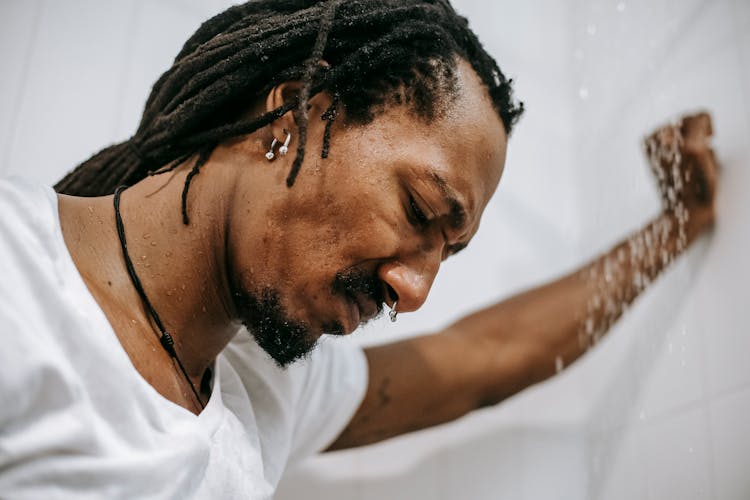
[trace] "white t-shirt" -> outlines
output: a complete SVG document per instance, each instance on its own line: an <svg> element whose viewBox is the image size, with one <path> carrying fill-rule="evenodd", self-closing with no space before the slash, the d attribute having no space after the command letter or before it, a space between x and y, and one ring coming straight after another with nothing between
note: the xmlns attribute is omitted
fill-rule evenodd
<svg viewBox="0 0 750 500"><path fill-rule="evenodd" d="M281 371L243 330L216 360L212 396L199 417L163 397L137 373L107 320L80 277L62 238L54 190L16 180L0 180L0 497L11 499L187 499L270 499L287 463L324 449L344 429L364 395L367 375L363 352L345 339L324 339L310 358Z"/></svg>

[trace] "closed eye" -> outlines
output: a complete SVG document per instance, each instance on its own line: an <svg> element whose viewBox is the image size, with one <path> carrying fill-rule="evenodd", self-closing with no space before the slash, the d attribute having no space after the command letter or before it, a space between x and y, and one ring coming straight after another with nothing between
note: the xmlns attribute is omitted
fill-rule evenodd
<svg viewBox="0 0 750 500"><path fill-rule="evenodd" d="M420 207L413 196L410 193L408 198L409 206L409 220L417 227L422 228L426 227L429 223L429 219Z"/></svg>

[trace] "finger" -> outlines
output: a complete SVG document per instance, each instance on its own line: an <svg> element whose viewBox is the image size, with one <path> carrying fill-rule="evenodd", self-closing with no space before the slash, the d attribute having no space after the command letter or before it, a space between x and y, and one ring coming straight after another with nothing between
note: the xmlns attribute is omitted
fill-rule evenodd
<svg viewBox="0 0 750 500"><path fill-rule="evenodd" d="M713 151L709 148L696 152L689 152L686 156L686 171L688 183L698 202L704 204L708 204L713 200L718 176L718 164Z"/></svg>
<svg viewBox="0 0 750 500"><path fill-rule="evenodd" d="M695 115L687 116L682 119L681 132L685 140L685 147L689 149L705 147L708 140L713 134L712 122L709 113L702 112Z"/></svg>

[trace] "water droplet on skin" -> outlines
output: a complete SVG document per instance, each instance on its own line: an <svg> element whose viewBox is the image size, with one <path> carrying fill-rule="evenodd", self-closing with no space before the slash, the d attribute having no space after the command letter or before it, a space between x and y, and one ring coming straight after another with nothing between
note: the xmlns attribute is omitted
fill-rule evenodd
<svg viewBox="0 0 750 500"><path fill-rule="evenodd" d="M639 270L634 273L633 282L634 286L637 290L641 290L643 287L643 282L642 275Z"/></svg>
<svg viewBox="0 0 750 500"><path fill-rule="evenodd" d="M144 233L142 237L147 240L148 239L151 237L150 233Z"/></svg>
<svg viewBox="0 0 750 500"><path fill-rule="evenodd" d="M556 373L560 373L563 369L564 368L564 364L563 360L561 356L557 356L555 360L555 363Z"/></svg>
<svg viewBox="0 0 750 500"><path fill-rule="evenodd" d="M156 241L152 241L151 240L150 245L153 247L157 246L157 245Z"/></svg>

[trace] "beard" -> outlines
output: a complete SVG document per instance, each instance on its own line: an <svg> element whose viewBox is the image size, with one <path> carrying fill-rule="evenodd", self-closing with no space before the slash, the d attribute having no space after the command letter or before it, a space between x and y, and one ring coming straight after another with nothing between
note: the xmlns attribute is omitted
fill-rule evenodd
<svg viewBox="0 0 750 500"><path fill-rule="evenodd" d="M307 357L316 346L320 336L312 332L309 323L293 319L281 303L279 292L267 286L258 293L244 292L239 286L233 294L235 305L243 324L254 338L259 346L269 355L280 368L284 368L296 361ZM377 306L377 318L382 313L385 296L385 288L382 283L375 275L359 269L354 269L337 273L333 280L330 288L333 295L338 295L354 302L356 295L362 295L374 301ZM336 320L321 324L321 334L340 335L344 333L344 326Z"/></svg>

